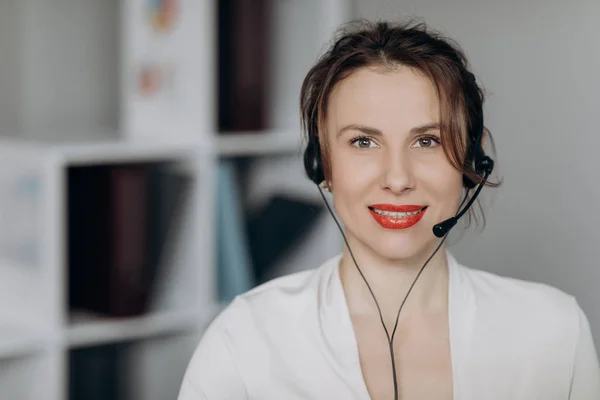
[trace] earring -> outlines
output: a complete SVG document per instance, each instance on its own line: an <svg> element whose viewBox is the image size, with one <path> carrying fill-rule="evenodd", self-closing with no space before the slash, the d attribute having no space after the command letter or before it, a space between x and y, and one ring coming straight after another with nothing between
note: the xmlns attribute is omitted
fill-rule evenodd
<svg viewBox="0 0 600 400"><path fill-rule="evenodd" d="M327 192L331 192L331 186L329 182L324 180L319 184L319 187L323 190Z"/></svg>

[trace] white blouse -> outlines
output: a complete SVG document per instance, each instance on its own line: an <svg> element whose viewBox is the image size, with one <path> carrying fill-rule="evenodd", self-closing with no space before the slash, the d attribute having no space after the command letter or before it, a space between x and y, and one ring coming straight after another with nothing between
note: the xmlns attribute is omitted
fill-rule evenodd
<svg viewBox="0 0 600 400"><path fill-rule="evenodd" d="M229 400L370 399L361 371L358 349L338 270L341 254L324 263L320 268L274 279L238 297L212 322L195 351L183 380L178 400ZM463 266L449 252L449 321L454 400L567 400L600 400L600 368L588 321L574 298L550 286L503 277Z"/></svg>

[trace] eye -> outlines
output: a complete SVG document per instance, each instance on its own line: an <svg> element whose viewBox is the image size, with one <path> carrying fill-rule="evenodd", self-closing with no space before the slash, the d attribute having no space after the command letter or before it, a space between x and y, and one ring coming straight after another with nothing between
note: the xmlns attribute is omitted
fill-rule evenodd
<svg viewBox="0 0 600 400"><path fill-rule="evenodd" d="M349 143L353 146L359 148L365 148L376 147L376 146L372 139L368 137L364 136L362 136L351 139Z"/></svg>
<svg viewBox="0 0 600 400"><path fill-rule="evenodd" d="M422 148L431 148L435 147L440 144L440 139L434 136L425 136L418 139L413 147Z"/></svg>

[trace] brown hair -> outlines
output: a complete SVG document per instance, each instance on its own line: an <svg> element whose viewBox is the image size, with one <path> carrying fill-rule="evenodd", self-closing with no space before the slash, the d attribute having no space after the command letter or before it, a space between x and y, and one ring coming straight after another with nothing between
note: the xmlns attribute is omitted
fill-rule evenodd
<svg viewBox="0 0 600 400"><path fill-rule="evenodd" d="M442 146L450 163L465 176L478 184L482 177L476 173L472 161L469 157L471 145L483 131L489 138L493 147L491 135L483 125L483 110L484 94L468 67L468 61L459 46L451 40L430 29L422 22L393 23L384 21L374 22L359 20L343 26L332 46L324 53L306 75L301 88L300 103L302 127L309 142L316 140L320 146L323 171L326 179L330 178L331 167L329 159L329 151L324 128L329 98L335 86L359 68L377 68L389 70L402 66L413 68L431 79L437 92L440 103L440 128ZM485 185L495 187L501 184L487 181Z"/></svg>

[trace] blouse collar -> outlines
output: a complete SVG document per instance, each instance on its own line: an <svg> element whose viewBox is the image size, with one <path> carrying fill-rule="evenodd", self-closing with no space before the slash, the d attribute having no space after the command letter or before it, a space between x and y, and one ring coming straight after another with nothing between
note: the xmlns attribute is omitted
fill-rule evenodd
<svg viewBox="0 0 600 400"><path fill-rule="evenodd" d="M366 394L365 398L369 399L361 370L357 342L339 273L339 266L342 255L338 254L326 262L322 267L325 278L320 289L319 304L319 318L326 351L331 354L331 365L340 372L340 376L346 378L347 383ZM454 398L460 398L461 383L458 377L464 376L464 371L467 366L469 347L469 341L473 326L475 306L472 292L468 283L464 268L447 249L446 252L449 270L449 296L448 307L449 331L454 387Z"/></svg>

